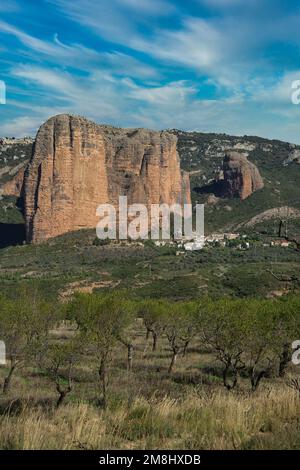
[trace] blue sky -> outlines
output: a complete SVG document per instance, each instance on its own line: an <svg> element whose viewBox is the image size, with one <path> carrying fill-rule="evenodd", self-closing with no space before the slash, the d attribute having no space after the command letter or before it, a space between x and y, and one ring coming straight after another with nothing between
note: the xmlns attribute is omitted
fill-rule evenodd
<svg viewBox="0 0 300 470"><path fill-rule="evenodd" d="M34 135L38 127L51 115L68 112L83 115L97 122L129 127L174 128L244 135L257 135L300 143L300 107L291 103L291 83L300 78L300 1L275 0L106 0L0 0L0 80L5 81L7 89L7 105L0 105L0 135Z"/></svg>

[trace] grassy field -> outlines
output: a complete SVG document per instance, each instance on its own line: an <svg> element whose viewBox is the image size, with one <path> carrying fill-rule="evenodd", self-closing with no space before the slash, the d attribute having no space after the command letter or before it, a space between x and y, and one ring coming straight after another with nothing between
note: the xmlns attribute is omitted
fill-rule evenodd
<svg viewBox="0 0 300 470"><path fill-rule="evenodd" d="M221 370L216 364L215 358L201 349L196 340L191 344L186 356L179 357L174 371L171 376L166 373L171 354L164 338L159 341L157 352L152 352L150 346L146 346L145 332L139 320L134 327L134 340L135 348L132 372L126 369L126 350L120 345L110 365L108 392L108 406L105 410L97 405L98 387L97 368L91 357L83 357L74 372L74 388L64 404L56 410L57 393L54 386L43 370L28 364L16 372L9 395L0 397L0 449L204 449L295 449L300 447L299 417L300 403L298 394L288 386L288 376L300 373L290 368L286 379L267 378L255 393L250 392L248 381L241 376L236 390L228 392L222 385ZM65 327L51 333L56 340L64 342L71 330ZM6 371L2 366L0 372L2 380Z"/></svg>
<svg viewBox="0 0 300 470"><path fill-rule="evenodd" d="M300 400L295 394L283 387L271 392L267 390L259 393L254 397L229 395L224 392L214 392L208 396L203 392L197 390L185 395L179 400L174 400L167 397L158 400L155 396L149 400L138 396L130 405L120 404L106 411L100 410L87 403L68 404L56 411L39 407L32 408L32 403L24 404L22 411L12 416L4 415L0 417L0 440L2 449L78 449L82 450L135 449L176 449L193 450L228 449L239 450L286 449L294 450L299 449L300 441L299 424Z"/></svg>
<svg viewBox="0 0 300 470"><path fill-rule="evenodd" d="M63 405L56 410L55 406L58 396L54 384L41 366L29 363L15 371L9 394L0 396L0 449L201 449L295 449L300 447L299 417L300 405L299 394L288 386L290 376L299 377L298 369L290 367L286 378L269 377L264 379L256 392L251 392L248 378L241 374L237 387L230 392L225 389L222 382L222 369L213 354L203 349L197 340L192 341L185 358L180 354L172 375L168 374L171 352L165 337L159 339L157 351L153 352L146 341L143 324L139 319L134 326L134 354L132 371L127 371L127 349L119 344L109 366L108 405L104 410L98 403L99 383L95 358L84 355L74 369L73 388ZM66 235L39 245L12 246L0 250L0 266L1 292L13 296L25 286L35 286L49 299L67 300L75 292L105 292L112 289L120 289L129 292L130 298L168 298L172 300L193 299L207 293L216 299L225 295L237 298L269 296L274 291L285 293L299 291L300 268L299 253L295 248L275 248L264 246L260 237L246 252L233 248L211 247L200 252L176 256L176 249L171 247L156 248L150 242L143 246L111 245L97 246L93 230ZM62 342L72 333L66 326L51 333L57 341ZM0 370L0 384L7 373L7 368L2 366ZM275 278L267 269L285 278L284 282ZM293 274L295 281L288 280Z"/></svg>

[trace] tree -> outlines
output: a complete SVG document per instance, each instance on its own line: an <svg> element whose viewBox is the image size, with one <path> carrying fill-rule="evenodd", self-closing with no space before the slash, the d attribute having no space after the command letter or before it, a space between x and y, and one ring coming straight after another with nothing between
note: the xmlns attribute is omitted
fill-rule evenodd
<svg viewBox="0 0 300 470"><path fill-rule="evenodd" d="M7 393L10 387L13 374L16 368L26 365L27 361L33 358L40 349L40 345L44 343L48 336L49 330L56 320L56 310L53 304L42 299L37 291L21 291L13 301L4 297L0 297L0 332L1 340L5 341L7 355L9 362L9 370L3 385L3 394Z"/></svg>
<svg viewBox="0 0 300 470"><path fill-rule="evenodd" d="M187 302L180 303L183 304L184 308L184 312L187 323L188 322L186 326L187 328L185 334L182 338L183 338L184 343L182 351L183 356L185 356L187 352L190 342L196 334L197 330L195 316L198 307L198 303L194 301L191 301Z"/></svg>
<svg viewBox="0 0 300 470"><path fill-rule="evenodd" d="M237 385L238 375L241 370L245 368L245 364L243 360L243 355L245 347L245 331L243 319L243 302L228 299L224 299L213 302L208 299L204 299L199 302L197 312L197 327L201 338L204 344L210 347L216 357L223 365L223 384L229 390L233 389Z"/></svg>
<svg viewBox="0 0 300 470"><path fill-rule="evenodd" d="M129 322L128 305L120 293L109 293L104 295L94 294L77 294L69 306L69 318L76 320L81 333L82 339L89 351L97 358L98 368L98 374L100 386L100 401L106 409L107 403L108 367L112 353L118 341Z"/></svg>
<svg viewBox="0 0 300 470"><path fill-rule="evenodd" d="M117 338L121 344L125 346L127 350L127 370L131 372L133 364L134 344L132 326L132 324L135 318L136 308L137 308L136 303L128 300L123 300L124 311L126 316L126 321L124 318L126 324L122 330L117 336Z"/></svg>
<svg viewBox="0 0 300 470"><path fill-rule="evenodd" d="M73 338L64 341L60 343L54 342L49 343L46 350L44 350L43 364L48 375L55 384L59 396L56 405L57 408L61 406L67 396L72 390L73 387L72 382L72 376L74 365L79 358L81 353L82 345L80 338L79 339L78 335Z"/></svg>
<svg viewBox="0 0 300 470"><path fill-rule="evenodd" d="M165 327L164 328L164 332L168 340L172 352L171 361L167 372L171 375L179 353L182 352L184 356L185 354L189 343L196 332L194 320L194 311L195 305L191 302L180 302L174 303L170 302L169 304L168 311L164 318Z"/></svg>
<svg viewBox="0 0 300 470"><path fill-rule="evenodd" d="M152 346L152 352L156 351L158 338L161 336L164 330L165 326L164 318L168 309L168 302L165 300L148 299L140 302L138 309L138 313L142 318L147 331L146 338L147 341L150 333L153 339Z"/></svg>
<svg viewBox="0 0 300 470"><path fill-rule="evenodd" d="M276 307L275 302L268 300L262 300L248 299L244 301L244 311L243 313L245 325L245 350L244 354L246 367L251 383L251 391L256 391L263 377L266 377L274 368L278 358L278 351L276 347L278 343L276 338L279 334Z"/></svg>

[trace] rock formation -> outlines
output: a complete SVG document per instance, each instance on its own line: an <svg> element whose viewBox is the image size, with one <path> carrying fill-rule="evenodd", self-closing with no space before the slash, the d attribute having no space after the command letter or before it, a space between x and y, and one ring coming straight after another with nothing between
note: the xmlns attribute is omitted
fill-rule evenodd
<svg viewBox="0 0 300 470"><path fill-rule="evenodd" d="M257 167L247 159L245 155L235 151L229 151L224 158L223 167L224 178L223 187L223 195L227 197L237 197L243 200L250 196L254 192L264 187L263 179L262 178Z"/></svg>
<svg viewBox="0 0 300 470"><path fill-rule="evenodd" d="M27 241L38 242L67 232L85 228L94 228L99 220L95 212L100 203L110 203L117 206L119 195L128 195L128 204L142 203L148 206L153 203L190 203L190 188L188 175L182 173L176 148L177 138L167 132L158 132L142 129L122 129L99 125L80 117L65 115L59 115L48 120L38 131L32 158L26 171L24 197Z"/></svg>
<svg viewBox="0 0 300 470"><path fill-rule="evenodd" d="M20 165L16 168L16 172L12 176L12 172L8 175L13 177L9 180L1 187L0 194L6 196L13 196L18 198L22 196L24 180L24 175L26 167L26 161L25 164Z"/></svg>

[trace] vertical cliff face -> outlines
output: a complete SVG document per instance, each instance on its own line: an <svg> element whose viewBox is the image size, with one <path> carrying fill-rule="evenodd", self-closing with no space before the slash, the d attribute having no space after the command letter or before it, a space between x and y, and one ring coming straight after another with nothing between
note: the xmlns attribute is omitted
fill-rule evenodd
<svg viewBox="0 0 300 470"><path fill-rule="evenodd" d="M187 175L182 174L176 148L177 138L166 132L156 132L143 129L121 129L98 125L83 118L66 115L59 115L48 120L38 131L32 158L26 172L24 195L27 241L38 242L71 231L83 228L94 228L99 220L96 214L97 207L103 203L111 203L117 206L119 196L127 195L129 204L142 203L148 206L154 203L190 203L190 189Z"/></svg>
<svg viewBox="0 0 300 470"><path fill-rule="evenodd" d="M236 151L230 151L225 157L223 165L224 185L224 195L227 197L238 197L243 200L250 196L254 192L264 187L264 183L257 167L247 159L247 157Z"/></svg>

